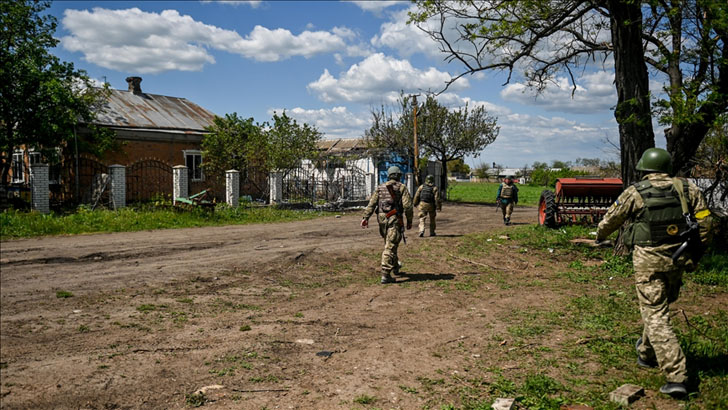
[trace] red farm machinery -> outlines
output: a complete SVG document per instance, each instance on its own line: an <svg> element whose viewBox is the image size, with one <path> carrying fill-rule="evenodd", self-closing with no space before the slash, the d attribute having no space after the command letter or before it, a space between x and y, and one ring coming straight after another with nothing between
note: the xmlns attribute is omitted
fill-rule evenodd
<svg viewBox="0 0 728 410"><path fill-rule="evenodd" d="M550 190L544 190L540 198L538 212L539 224L553 228L566 224L597 224L609 207L622 192L622 180L618 178L578 177L574 178L561 178L557 180L555 192Z"/></svg>

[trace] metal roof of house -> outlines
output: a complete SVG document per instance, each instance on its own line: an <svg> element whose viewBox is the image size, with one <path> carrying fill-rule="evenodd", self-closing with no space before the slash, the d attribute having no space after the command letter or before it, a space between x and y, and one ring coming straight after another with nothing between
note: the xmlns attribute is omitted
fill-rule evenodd
<svg viewBox="0 0 728 410"><path fill-rule="evenodd" d="M351 138L343 139L338 139L322 140L317 143L318 148L323 151L334 154L339 153L346 153L348 152L365 150L368 148L365 140L361 138Z"/></svg>
<svg viewBox="0 0 728 410"><path fill-rule="evenodd" d="M181 130L205 132L204 128L212 124L215 114L184 98L142 93L136 94L129 91L111 90L108 101L103 107L102 112L97 114L96 124L114 127L135 128L151 130Z"/></svg>

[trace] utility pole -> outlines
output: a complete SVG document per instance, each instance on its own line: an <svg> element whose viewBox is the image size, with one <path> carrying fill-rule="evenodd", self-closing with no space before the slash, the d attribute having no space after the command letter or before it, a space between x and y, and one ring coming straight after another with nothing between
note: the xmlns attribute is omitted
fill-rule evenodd
<svg viewBox="0 0 728 410"><path fill-rule="evenodd" d="M412 95L413 99L414 111L413 113L414 123L414 169L415 185L418 186L420 185L419 164L419 151L417 133L417 110L418 106L417 101L417 95Z"/></svg>

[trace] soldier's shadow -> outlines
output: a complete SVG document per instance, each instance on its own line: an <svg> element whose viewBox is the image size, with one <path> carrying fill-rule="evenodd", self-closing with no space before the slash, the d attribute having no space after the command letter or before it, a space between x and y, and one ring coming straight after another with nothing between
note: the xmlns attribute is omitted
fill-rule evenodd
<svg viewBox="0 0 728 410"><path fill-rule="evenodd" d="M442 274L430 273L405 273L403 272L400 276L405 279L400 282L402 283L406 282L425 281L452 280L455 276L454 274L440 273Z"/></svg>
<svg viewBox="0 0 728 410"><path fill-rule="evenodd" d="M686 356L687 361L688 379L688 391L695 392L699 391L699 386L701 382L700 374L711 375L718 375L728 373L728 354L722 354L715 356L706 356L688 353Z"/></svg>

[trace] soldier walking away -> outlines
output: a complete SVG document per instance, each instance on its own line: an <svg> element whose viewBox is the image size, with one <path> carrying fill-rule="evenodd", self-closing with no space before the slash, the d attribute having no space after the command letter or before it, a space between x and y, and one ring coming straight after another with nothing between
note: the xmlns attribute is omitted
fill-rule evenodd
<svg viewBox="0 0 728 410"><path fill-rule="evenodd" d="M498 189L496 200L503 213L504 225L511 225L510 219L513 211L514 205L518 203L518 189L513 182L513 176L506 176Z"/></svg>
<svg viewBox="0 0 728 410"><path fill-rule="evenodd" d="M709 240L712 219L705 200L700 191L693 183L681 178L671 178L668 174L672 172L671 156L666 150L651 147L645 151L635 168L647 174L641 180L627 188L611 206L598 226L596 242L601 242L626 221L631 221L623 233L625 245L633 250L633 263L638 300L644 328L642 335L636 342L637 360L639 366L653 368L659 367L666 377L666 383L659 391L674 397L681 397L687 394L686 384L687 378L686 359L670 323L669 304L677 300L682 282L683 271L694 269L704 246Z"/></svg>
<svg viewBox="0 0 728 410"><path fill-rule="evenodd" d="M398 167L393 166L388 169L388 181L378 186L372 195L361 222L361 228L367 228L369 219L373 213L377 212L380 235L384 238L385 244L381 260L381 284L394 283L395 281L391 274L399 275L400 264L397 253L399 242L404 239L404 217L406 217L406 229L411 229L413 216L412 199L405 185L401 183L402 172Z"/></svg>
<svg viewBox="0 0 728 410"><path fill-rule="evenodd" d="M438 189L434 184L434 175L426 175L425 184L421 185L416 192L414 198L414 206L418 207L419 211L418 215L419 221L419 236L423 238L425 230L425 221L429 215L429 230L430 236L436 236L436 217L437 211L441 211L442 205Z"/></svg>

